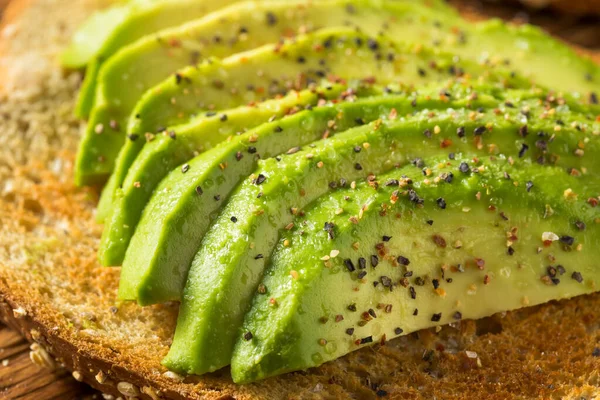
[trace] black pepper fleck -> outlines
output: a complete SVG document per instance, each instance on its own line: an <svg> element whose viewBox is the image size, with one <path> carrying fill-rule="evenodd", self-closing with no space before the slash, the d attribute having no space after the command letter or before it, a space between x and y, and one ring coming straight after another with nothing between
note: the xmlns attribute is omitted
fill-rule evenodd
<svg viewBox="0 0 600 400"><path fill-rule="evenodd" d="M446 203L445 199L444 199L440 197L436 200L438 207L440 207L442 209L446 209L447 204Z"/></svg>
<svg viewBox="0 0 600 400"><path fill-rule="evenodd" d="M347 268L349 272L353 272L356 269L351 259L345 259L343 262L346 267Z"/></svg>

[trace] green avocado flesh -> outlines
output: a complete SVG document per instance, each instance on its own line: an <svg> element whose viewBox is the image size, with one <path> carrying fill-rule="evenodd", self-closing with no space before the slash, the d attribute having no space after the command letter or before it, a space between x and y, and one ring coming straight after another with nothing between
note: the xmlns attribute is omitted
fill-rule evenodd
<svg viewBox="0 0 600 400"><path fill-rule="evenodd" d="M151 304L180 299L188 268L203 236L231 191L255 168L259 159L297 151L298 147L355 126L381 118L386 118L394 110L402 115L420 109L444 109L451 105L462 108L473 101L469 100L469 93L462 94L460 84L457 91L447 93L458 100L424 100L413 103L414 98L403 95L392 95L355 100L350 98L338 103L303 111L276 121L258 126L194 158L169 174L158 186L150 202L145 209L127 252L123 266L119 295L121 299L136 300L141 304ZM492 97L482 95L475 103L479 106L497 104ZM439 87L424 94L424 98L439 94Z"/></svg>
<svg viewBox="0 0 600 400"><path fill-rule="evenodd" d="M134 57L140 57L132 64L126 58L119 63L119 55L109 61L115 74L100 73L94 111L80 148L76 169L76 182L80 184L102 181L112 172L118 152L125 140L125 135L110 127L128 127L128 135L143 135L172 123L168 114L145 112L143 107L132 113L129 98L137 99L140 92L175 70L190 63L190 53L197 54L198 48L204 57L214 55L219 56L254 47L258 44L276 41L282 34L298 32L298 28L347 25L357 27L368 34L381 32L383 25L385 33L395 40L433 44L447 51L451 50L462 57L490 64L498 64L511 57L511 67L542 84L556 83L552 77L563 72L566 84L558 84L558 89L589 92L591 85L586 79L596 80L596 66L575 56L568 48L547 38L533 28L510 28L497 21L478 25L472 31L456 28L462 25L461 19L450 13L442 14L446 24L439 23L440 13L419 5L363 0L356 0L348 7L348 1L327 1L323 0L300 7L288 2L261 2L250 6L264 11L250 13L261 17L257 19L238 17L249 14L241 10L243 3L235 4L219 13L210 15L201 21L165 33L166 39L173 35L175 40L166 40L160 43L154 37L143 40L146 44L122 50ZM162 96L161 108L176 111L180 106L168 102L179 97L166 90L161 96L149 96L158 101ZM234 41L221 39L216 44L209 32L224 30L222 38L232 37ZM210 46L188 38L208 35ZM189 110L183 104L176 114L185 116ZM173 49L172 43L186 43L180 48ZM192 89L175 86L175 90L184 91ZM193 80L193 75L180 71L187 78ZM548 54L552 55L552 64L545 58ZM240 34L240 25L249 31ZM480 44L481 37L490 38ZM239 40L241 34L247 39ZM197 111L198 101L193 107ZM208 98L204 104L211 104ZM189 26L192 33L186 32ZM165 55L165 48L170 52Z"/></svg>
<svg viewBox="0 0 600 400"><path fill-rule="evenodd" d="M443 0L224 0L129 0L93 15L80 29L61 58L65 68L87 67L75 114L89 120L76 157L75 180L78 185L104 183L96 218L105 225L99 248L101 265L122 266L118 298L144 306L173 301L181 302L172 346L162 364L180 374L205 374L230 365L233 381L240 384L317 366L356 350L427 328L597 291L600 274L594 263L600 255L600 140L600 67L534 27L507 25L497 20L468 23Z"/></svg>
<svg viewBox="0 0 600 400"><path fill-rule="evenodd" d="M132 0L127 2L122 2L103 11L95 13L74 35L70 45L61 56L61 63L68 68L81 68L87 65L84 84L81 89L75 110L76 116L87 119L94 105L94 100L99 71L102 64L122 48L133 42L154 32L198 18L238 0L224 0L219 2L191 0Z"/></svg>
<svg viewBox="0 0 600 400"><path fill-rule="evenodd" d="M392 19L398 23L391 33L407 35L405 31L410 24L414 26L408 38L429 36L429 41L441 38L443 30L434 26L431 10L405 3L393 4L368 0L361 0L350 12L346 9L349 3L345 0L325 0L307 5L305 0L286 2L276 1L262 2L242 2L214 13L205 18L168 30L159 32L124 49L105 66L99 86L98 99L86 136L89 140L82 148L82 152L100 149L105 160L108 148L115 148L111 153L118 151L124 139L120 137L94 135L93 128L99 125L110 125L111 120L124 123L144 91L170 74L190 64L191 60L197 62L200 57L215 56L221 57L272 42L300 31L313 30L328 26L360 26L362 31L375 35L380 29L381 21ZM115 161L116 165L99 206L99 218L103 219L108 213L117 188L122 183L133 160L144 144L143 139L132 143L126 142ZM91 164L96 164L98 154L94 153L89 156ZM141 128L129 134L139 135L144 133ZM421 17L415 27L416 15ZM247 15L258 16L248 20ZM82 160L82 174L85 167ZM189 38L198 38L195 42ZM161 125L153 128L165 128Z"/></svg>
<svg viewBox="0 0 600 400"><path fill-rule="evenodd" d="M591 139L592 135L573 128L561 130L561 135L555 135L550 144L543 139L545 134L519 136L521 110L513 108L503 109L500 120L494 108L473 116L472 110L457 108L438 112L432 117L430 112L418 113L406 120L384 122L378 120L364 126L354 128L317 142L294 154L263 160L255 171L239 185L205 235L201 246L192 263L183 296L174 342L165 362L169 368L190 373L202 373L218 369L228 364L237 330L260 281L264 267L270 264L270 256L277 240L279 231L289 227L295 210L300 210L332 188L412 162L420 167L419 157L425 154L474 153L492 146L494 150L511 157L545 162L546 155L535 146L540 139L551 152L553 164L575 168L586 168L591 171L598 167L595 160L579 157L570 150L581 140ZM539 119L527 126L536 132L551 132L555 122ZM566 113L562 122L569 124L586 117ZM545 109L523 104L531 115L538 115ZM587 151L597 151L599 145L591 141L586 145ZM154 285L164 284L166 273Z"/></svg>
<svg viewBox="0 0 600 400"><path fill-rule="evenodd" d="M241 2L213 13L201 19L146 37L123 49L103 65L99 74L94 103L87 130L80 147L76 178L79 185L98 180L112 171L118 152L125 140L125 134L111 131L98 133L102 128L112 126L125 127L138 99L147 90L180 69L210 57L224 57L270 43L304 30L338 26L360 27L365 33L375 35L380 31L382 21L394 21L389 33L393 36L402 35L407 39L428 36L431 40L440 38L443 30L432 27L433 23L428 9L405 4L397 5L366 0L357 1L351 13L346 10L347 0L323 0L312 3L300 1ZM144 125L143 121L149 118L147 112L137 111L141 116L136 129L128 130L129 135L143 135L147 132L154 132L161 127L169 120L158 113L152 115L153 125ZM237 97L237 101L251 101L251 97L231 93L231 97ZM428 24L414 23L419 15ZM170 109L176 109L178 105L170 104ZM208 104L212 101L208 98L204 101ZM222 80L232 80L224 76ZM188 80L194 77L185 75ZM256 17L247 18L248 14Z"/></svg>
<svg viewBox="0 0 600 400"><path fill-rule="evenodd" d="M450 55L434 54L423 47L415 54L414 49L401 47L381 40L370 45L381 51L395 56L382 60L366 43L373 40L362 34L337 29L317 32L297 39L293 42L276 46L277 52L270 46L236 56L234 60L225 60L221 66L216 62L193 70L192 82L205 82L202 99L211 97L219 100L222 104L213 107L220 110L236 104L227 104L229 97L219 95L224 87L214 88L214 76L220 77L227 73L229 85L237 90L250 85L255 88L272 81L274 76L279 76L281 71L302 75L304 80L292 87L300 89L320 79L328 73L336 75L336 80L355 80L363 76L377 76L377 82L381 84L391 83L400 79L404 82L417 84L429 81L444 80L451 76L447 69L477 76L487 75L489 82L507 82L511 85L521 84L518 78L511 78L505 73L467 62L455 63ZM107 265L118 265L122 262L131 235L136 227L143 202L131 206L126 203L129 198L117 197L114 208L105 229L101 260ZM169 88L178 83L169 81L165 87L157 91L160 95L148 97L149 103L140 102L143 109L154 110L166 110L161 101L176 98ZM176 99L177 108L180 112L186 101L192 109L196 106L190 96ZM134 217L123 221L120 211L125 211L132 208L139 210ZM270 87L277 93L285 93L289 88ZM219 112L218 119L229 119L228 114ZM193 129L196 135L202 135L203 129ZM321 49L315 54L311 51L316 45ZM396 57L403 60L401 66L396 63ZM166 129L166 133L173 132L177 133L177 129ZM435 69L430 66L432 60L436 60ZM143 140L136 133L135 140ZM131 187L124 186L126 190L132 191ZM355 69L348 65L361 66ZM147 111L138 111L142 116ZM255 96L255 89L249 96ZM145 182L134 180L141 184Z"/></svg>
<svg viewBox="0 0 600 400"><path fill-rule="evenodd" d="M305 369L339 357L366 345L380 343L420 329L464 319L480 318L498 312L591 292L600 278L600 271L595 267L600 243L597 224L591 223L582 232L576 224L582 221L592 222L600 216L599 210L585 205L585 201L565 199L563 192L568 187L581 196L597 195L598 176L570 177L560 168L543 166L520 160L512 164L507 159L486 156L476 163L464 152L460 158L428 158L423 161L431 171L431 176L424 176L421 169L411 165L324 197L307 208L304 216L297 217L292 228L282 234L237 340L231 364L231 372L235 382L248 382L290 371ZM459 169L460 162L485 168L477 172L462 173ZM543 240L544 232L556 233L561 239L546 244ZM546 204L552 205L555 215L544 217Z"/></svg>
<svg viewBox="0 0 600 400"><path fill-rule="evenodd" d="M117 190L113 206L105 225L99 251L99 258L103 265L121 265L131 237L136 227L145 205L160 182L170 171L204 149L210 149L220 142L224 141L252 127L299 111L308 106L315 106L319 100L334 99L346 91L344 86L335 85L324 89L307 90L298 92L294 91L282 98L265 101L252 106L244 106L229 110L223 110L219 113L213 112L204 114L188 124L176 126L161 135L157 135L146 145L135 159L121 188ZM371 91L361 88L360 93ZM228 116L226 120L222 120L224 115Z"/></svg>

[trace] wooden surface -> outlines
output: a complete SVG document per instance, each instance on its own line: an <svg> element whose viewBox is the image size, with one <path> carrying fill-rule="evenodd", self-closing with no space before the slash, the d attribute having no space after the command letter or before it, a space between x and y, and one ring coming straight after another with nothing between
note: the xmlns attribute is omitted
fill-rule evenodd
<svg viewBox="0 0 600 400"><path fill-rule="evenodd" d="M0 324L0 399L42 400L59 399L63 400L78 399L102 399L102 396L85 385L76 381L69 372L59 369L53 372L44 369L31 362L29 344L19 335L5 326ZM452 0L452 3L461 3L461 7L467 2L469 7L480 13L492 16L498 16L506 19L532 23L541 25L548 29L551 33L580 46L596 49L600 49L600 20L595 17L580 18L561 16L546 12L533 14L526 14L520 8L514 7L499 6L497 1L491 4L482 1ZM0 9L6 4L9 0L0 0Z"/></svg>
<svg viewBox="0 0 600 400"><path fill-rule="evenodd" d="M69 372L60 369L53 373L32 363L30 359L30 345L18 334L4 325L0 325L0 399L43 400L59 399L65 400L102 398L97 393L94 397L93 391L83 384L78 383Z"/></svg>

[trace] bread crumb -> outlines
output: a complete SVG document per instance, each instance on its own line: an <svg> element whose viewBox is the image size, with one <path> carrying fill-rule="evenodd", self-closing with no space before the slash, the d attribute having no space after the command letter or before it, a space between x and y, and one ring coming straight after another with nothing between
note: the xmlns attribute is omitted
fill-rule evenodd
<svg viewBox="0 0 600 400"><path fill-rule="evenodd" d="M163 376L169 379L171 379L181 382L186 378L172 371L165 371L167 372L163 373Z"/></svg>
<svg viewBox="0 0 600 400"><path fill-rule="evenodd" d="M30 352L30 358L33 363L39 366L53 371L56 367L54 360L43 347L36 343L33 343L30 347L31 351Z"/></svg>
<svg viewBox="0 0 600 400"><path fill-rule="evenodd" d="M122 394L128 397L135 397L139 396L140 393L138 387L130 383L126 382L119 382L117 385L117 390Z"/></svg>
<svg viewBox="0 0 600 400"><path fill-rule="evenodd" d="M15 318L19 319L24 317L28 315L27 314L26 310L22 307L17 307L19 308L13 309L13 314Z"/></svg>
<svg viewBox="0 0 600 400"><path fill-rule="evenodd" d="M156 390L149 386L144 386L141 391L143 393L147 395L153 399L151 400L159 400L161 399L160 392Z"/></svg>
<svg viewBox="0 0 600 400"><path fill-rule="evenodd" d="M96 381L101 384L103 384L105 383L107 378L103 371L99 371L95 376Z"/></svg>

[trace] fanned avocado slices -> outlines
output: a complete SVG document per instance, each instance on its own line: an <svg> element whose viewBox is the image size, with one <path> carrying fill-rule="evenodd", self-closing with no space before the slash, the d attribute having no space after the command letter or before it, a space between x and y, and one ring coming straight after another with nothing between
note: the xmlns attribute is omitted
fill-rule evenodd
<svg viewBox="0 0 600 400"><path fill-rule="evenodd" d="M429 41L441 39L448 30L434 25L433 14L427 8L415 5L367 0L322 0L314 2L305 0L284 1L239 2L196 21L148 36L120 51L103 65L99 74L94 103L87 129L79 151L76 179L80 185L100 179L97 175L106 175L112 171L118 153L125 140L123 132L112 132L107 128L116 126L125 128L129 117L136 103L145 91L180 69L210 57L224 57L270 43L275 43L281 38L325 27L345 26L355 28L373 36L380 32L382 24L388 24L389 35L402 36L404 40L425 38ZM131 135L142 135L147 132L155 133L158 126L154 125L150 128L127 132ZM147 113L140 113L143 120ZM170 121L163 121L162 128ZM236 97L235 92L226 95ZM117 184L122 183L122 175Z"/></svg>
<svg viewBox="0 0 600 400"><path fill-rule="evenodd" d="M600 270L595 266L600 253L597 219L600 211L586 203L586 199L597 196L600 182L596 173L578 177L566 174L562 168L538 165L529 161L464 153L452 158L424 158L428 174L411 165L319 198L282 233L272 260L258 289L237 340L231 364L231 373L235 382L249 382L286 372L311 368L365 346L382 344L395 337L433 326L469 319L481 318L499 312L592 292L600 280ZM469 172L462 171L463 163L469 166ZM547 214L550 206L554 214Z"/></svg>
<svg viewBox="0 0 600 400"><path fill-rule="evenodd" d="M81 147L82 154L100 149L105 159L104 168L109 167L106 163L107 153L116 153L122 145L124 136L96 135L95 128L100 125L109 127L111 122L124 126L139 97L149 88L176 71L209 56L223 57L268 43L276 43L280 38L293 36L301 32L314 31L322 27L341 26L360 28L362 32L373 36L379 33L382 24L391 24L390 33L400 35L406 40L424 38L429 42L443 39L448 30L434 23L438 15L427 8L408 3L394 3L369 0L323 0L316 2L302 0L286 1L241 2L218 11L206 17L179 27L159 32L136 42L114 56L104 67L99 79L97 99L85 142ZM123 183L129 168L145 142L145 140L125 141L115 162L115 167L102 195L98 213L100 221L107 216L117 190ZM128 134L137 137L145 133L140 130ZM96 164L97 154L93 153L91 159L92 165ZM167 124L152 128L171 129ZM87 163L82 163L82 175L85 171ZM248 14L257 16L249 19Z"/></svg>
<svg viewBox="0 0 600 400"><path fill-rule="evenodd" d="M128 250L123 265L119 294L120 299L135 300L144 305L180 299L188 268L204 234L233 189L255 169L259 160L283 153L293 154L303 146L324 137L329 137L349 128L394 115L401 115L424 109L436 110L445 109L449 106L464 107L471 105L489 107L497 104L497 100L487 94L472 100L473 93L468 86L457 84L453 91L441 85L423 92L423 100L416 102L414 97L404 94L358 99L347 97L340 103L335 103L298 112L285 118L261 125L227 141L183 164L168 175L155 190L151 201L145 209ZM114 240L121 240L127 233L122 229L113 233ZM126 220L122 224L133 225L132 221ZM440 99L439 92L445 93Z"/></svg>
<svg viewBox="0 0 600 400"><path fill-rule="evenodd" d="M466 22L442 0L266 0L262 1L130 0L90 18L62 57L66 67L88 67L76 112L85 117L94 108L75 163L77 184L99 183L113 173L102 195L97 217L106 222L99 259L106 265L123 265L118 297L144 305L181 300L176 332L164 365L178 373L203 374L230 365L234 382L244 383L315 366L363 347L437 325L596 291L600 274L594 266L599 246L600 152L600 67L534 27L514 27L495 20L474 24Z"/></svg>
<svg viewBox="0 0 600 400"><path fill-rule="evenodd" d="M188 81L183 78L178 82L174 79L151 91L157 95L147 95L138 106L139 115L152 114L155 120L161 114L163 120L182 118L180 113L196 112L198 106L195 97L183 94L179 97L172 91L179 86L188 86L189 92L201 90L205 101L213 99L212 107L205 108L222 109L237 105L238 100L222 93L244 91L251 101L261 95L265 84L272 95L284 94L291 89L301 89L328 76L332 82L373 81L383 85L400 80L409 84L440 81L455 75L485 77L489 81L509 85L526 85L518 76L512 77L510 72L475 64L467 61L456 62L451 55L434 52L423 47L401 46L380 37L376 40L366 35L343 28L321 31L298 38L284 44L270 45L226 59L222 64L217 61L189 70L194 76ZM123 224L118 214L105 229L119 233L113 239L106 233L102 252L109 264L118 264L122 259L130 237L136 227L138 216L125 222L126 229L122 229ZM218 119L228 120L227 114L219 113ZM139 134L134 134L133 140L144 140ZM123 210L129 207L119 204L116 208ZM139 129L139 133L149 130L147 126ZM227 77L227 86L221 79Z"/></svg>
<svg viewBox="0 0 600 400"><path fill-rule="evenodd" d="M319 1L310 6L315 12L306 19L318 27L319 20L331 27L341 20L368 33L372 31L381 32L397 40L425 44L431 43L458 56L489 64L505 64L542 84L550 84L561 90L588 93L598 85L598 68L590 61L578 57L567 47L549 38L534 28L521 28L509 27L498 21L471 26L452 13L435 12L425 7L409 4L395 4L365 0L346 1L343 8L340 2L327 13L328 1ZM76 170L78 183L101 181L112 171L117 154L124 141L124 134L105 135L97 134L97 130L103 131L106 126L121 126L119 119L127 119L126 109L120 115L110 115L107 110L99 110L97 118L93 118L81 147ZM159 122L150 118L147 125L141 122L147 118L149 113L141 112L140 124L134 124L128 133L138 136L172 124L169 120ZM277 2L271 3L258 3L265 9L275 10L279 7L288 7L288 3ZM274 22L277 28L281 23L275 11L266 13L267 24ZM294 24L294 14L288 15L284 13L283 21L289 21L291 28ZM113 107L124 103L118 96L112 103ZM375 10L387 18L374 18ZM264 35L265 42L276 40L269 35ZM554 79L557 75L563 76L559 83ZM236 41L236 46L243 46L244 42ZM239 5L234 5L229 10L236 10ZM189 80L194 77L183 73ZM183 116L189 110L183 110ZM155 117L162 117L159 112Z"/></svg>
<svg viewBox="0 0 600 400"><path fill-rule="evenodd" d="M209 112L195 118L193 122L173 127L163 134L154 136L135 159L121 188L117 190L117 194L109 217L106 221L99 249L99 259L104 266L121 265L131 238L146 205L159 184L173 169L223 141L239 141L242 133L264 123L276 121L287 115L292 115L307 108L315 107L328 100L338 101L348 101L358 97L381 94L382 88L362 84L355 90L342 85L327 83L325 87L292 92L283 97L229 110L223 110L219 113ZM229 164L230 159L222 158L223 168ZM221 115L227 115L226 121Z"/></svg>
<svg viewBox="0 0 600 400"><path fill-rule="evenodd" d="M61 57L62 65L68 68L80 68L87 66L85 79L80 92L75 110L76 115L81 118L87 118L94 104L94 95L98 78L98 73L103 63L120 49L142 37L165 28L183 23L203 16L214 10L240 0L225 0L217 2L192 0L132 0L120 2L105 10L100 11L91 16L74 35L70 46L66 48Z"/></svg>
<svg viewBox="0 0 600 400"><path fill-rule="evenodd" d="M586 116L573 114L566 110L560 116L563 125L556 129L556 123L544 117L547 112L545 107L526 103L485 109L481 113L466 109L450 109L438 112L420 112L405 120L384 122L380 120L337 134L331 138L318 141L296 153L260 161L258 169L238 186L206 234L192 264L184 291L174 342L164 363L172 370L199 374L219 369L229 363L237 330L262 277L263 269L269 264L280 230L292 229L294 214L333 188L349 185L354 180L381 173L412 162L426 175L430 173L420 158L425 154L432 156L453 153L470 153L483 156L489 152L504 157L560 166L564 175L578 171L592 171L599 166L596 159L583 157L577 150L578 143L586 142L585 149L595 154L600 148L600 144L592 134L599 126L592 127ZM155 280L156 284L148 289L151 294L168 278L170 270ZM474 165L460 164L460 172L469 174ZM524 109L531 118L525 128L521 122ZM558 118L555 108L551 115Z"/></svg>

